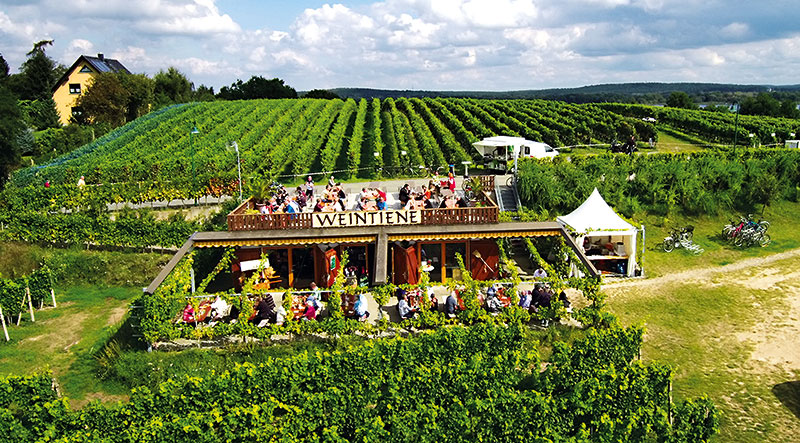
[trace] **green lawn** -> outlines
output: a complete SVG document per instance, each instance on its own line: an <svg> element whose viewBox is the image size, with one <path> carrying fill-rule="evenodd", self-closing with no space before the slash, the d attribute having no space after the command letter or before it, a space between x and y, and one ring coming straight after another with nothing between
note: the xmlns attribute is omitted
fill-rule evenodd
<svg viewBox="0 0 800 443"><path fill-rule="evenodd" d="M647 216L639 222L646 226L646 248L644 256L644 267L647 277L660 276L692 268L728 264L744 258L768 255L800 247L800 235L797 231L797 220L800 220L800 203L781 201L767 208L763 215L758 214L754 216L763 218L771 222L768 232L773 241L766 247L739 248L721 239L720 234L723 226L733 217L740 214L732 212L723 215L694 217L676 216L669 217ZM695 227L694 242L699 244L706 252L696 256L680 248L666 254L661 248L664 239L672 227L691 225ZM638 251L641 253L641 244Z"/></svg>
<svg viewBox="0 0 800 443"><path fill-rule="evenodd" d="M111 395L127 394L127 390L112 383L102 383L96 376L95 352L120 328L131 300L141 293L141 288L120 288L75 287L56 291L58 308L49 307L35 312L36 322L31 324L27 315L23 316L21 326L9 326L10 342L0 342L0 374L27 374L47 368L51 369L57 378L63 393L80 404L86 400L95 398L106 399Z"/></svg>
<svg viewBox="0 0 800 443"><path fill-rule="evenodd" d="M721 429L716 441L733 442L777 442L796 441L800 431L800 358L796 335L800 329L800 251L800 239L795 224L800 217L800 203L782 202L766 210L765 216L772 224L769 232L774 240L767 248L738 249L716 238L725 217L675 218L660 226L654 225L655 218L646 223L648 236L645 263L647 279L607 284L608 307L625 325L644 323L647 330L642 351L642 359L665 361L677 368L673 385L676 399L708 394L721 411ZM666 227L690 222L696 227L695 239L707 252L694 256L679 250L666 254L657 249L666 231ZM735 264L727 269L721 266Z"/></svg>

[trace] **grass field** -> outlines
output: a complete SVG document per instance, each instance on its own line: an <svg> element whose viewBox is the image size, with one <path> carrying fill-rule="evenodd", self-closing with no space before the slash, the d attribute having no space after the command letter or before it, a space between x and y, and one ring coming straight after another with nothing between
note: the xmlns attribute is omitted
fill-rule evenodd
<svg viewBox="0 0 800 443"><path fill-rule="evenodd" d="M51 370L59 382L63 394L78 401L79 406L84 400L116 398L116 395L126 394L127 390L112 383L102 383L97 378L94 354L120 329L132 299L141 294L141 288L118 288L75 287L56 291L58 308L49 307L35 312L36 322L31 323L28 315L24 316L20 326L10 326L9 331L12 342L0 344L0 374L27 374L47 368Z"/></svg>
<svg viewBox="0 0 800 443"><path fill-rule="evenodd" d="M797 345L800 334L800 240L795 228L796 220L800 219L800 203L782 202L766 210L765 217L771 221L772 244L764 248L739 249L728 245L716 237L725 217L676 218L668 224L692 223L696 226L695 239L707 252L695 257L679 249L669 254L657 250L666 228L649 224L645 268L649 279L606 284L609 310L618 316L624 325L644 323L647 330L642 351L642 359L668 362L676 368L674 386L676 399L708 394L721 410L721 428L716 442L795 442L800 432L800 350Z"/></svg>

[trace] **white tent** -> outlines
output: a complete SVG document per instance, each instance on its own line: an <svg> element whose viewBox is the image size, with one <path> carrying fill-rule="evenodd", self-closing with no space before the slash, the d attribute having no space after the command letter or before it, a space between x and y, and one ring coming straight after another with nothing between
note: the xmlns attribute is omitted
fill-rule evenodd
<svg viewBox="0 0 800 443"><path fill-rule="evenodd" d="M585 238L589 237L589 247L585 251L589 259L599 268L605 268L601 261L610 260L627 260L623 273L628 276L633 276L635 271L636 257L637 228L624 220L607 204L596 188L591 195L576 209L568 215L557 217L558 221L573 231L579 247L583 247ZM610 244L612 248L606 247Z"/></svg>
<svg viewBox="0 0 800 443"><path fill-rule="evenodd" d="M521 137L501 136L493 136L474 143L473 146L483 155L495 155L506 156L503 160L512 160L514 152L521 157L528 157L543 158L556 156L558 152L545 143L527 140ZM510 153L504 149L497 150L500 148L508 148L512 148Z"/></svg>

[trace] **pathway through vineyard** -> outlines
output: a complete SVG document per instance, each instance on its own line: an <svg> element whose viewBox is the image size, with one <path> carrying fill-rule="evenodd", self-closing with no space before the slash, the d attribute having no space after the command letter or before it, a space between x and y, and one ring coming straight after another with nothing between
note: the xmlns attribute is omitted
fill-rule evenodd
<svg viewBox="0 0 800 443"><path fill-rule="evenodd" d="M653 359L669 363L676 367L675 383L676 397L695 396L707 391L722 412L721 441L790 441L800 435L800 311L800 248L763 257L748 258L727 265L692 269L649 279L620 281L604 285L610 310L619 316L624 324L644 322L647 330L641 356L645 360Z"/></svg>

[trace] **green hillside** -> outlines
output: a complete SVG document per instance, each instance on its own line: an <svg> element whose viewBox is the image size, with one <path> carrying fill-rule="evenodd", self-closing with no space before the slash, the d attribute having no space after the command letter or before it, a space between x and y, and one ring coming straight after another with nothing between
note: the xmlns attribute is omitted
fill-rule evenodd
<svg viewBox="0 0 800 443"><path fill-rule="evenodd" d="M104 193L111 201L131 200L131 186L150 189L149 198L172 198L229 193L236 180L236 153L229 145L235 141L240 148L242 170L245 177L282 178L320 172L335 172L337 178L370 178L403 175L409 165L442 166L471 160L477 165L481 159L471 143L490 135L512 135L545 142L556 147L609 142L633 133L642 141L657 134L656 124L709 141L729 144L733 139L734 115L631 105L577 105L541 100L491 100L440 98L390 98L383 100L337 100L295 99L209 102L173 106L150 114L47 164L18 171L12 179L12 187L38 186L48 180L55 185L75 183L80 175L86 176L86 184L101 184L120 189ZM738 123L739 139L750 144L749 133L755 133L763 144L771 144L800 131L796 120L741 116ZM658 123L643 121L653 116Z"/></svg>

